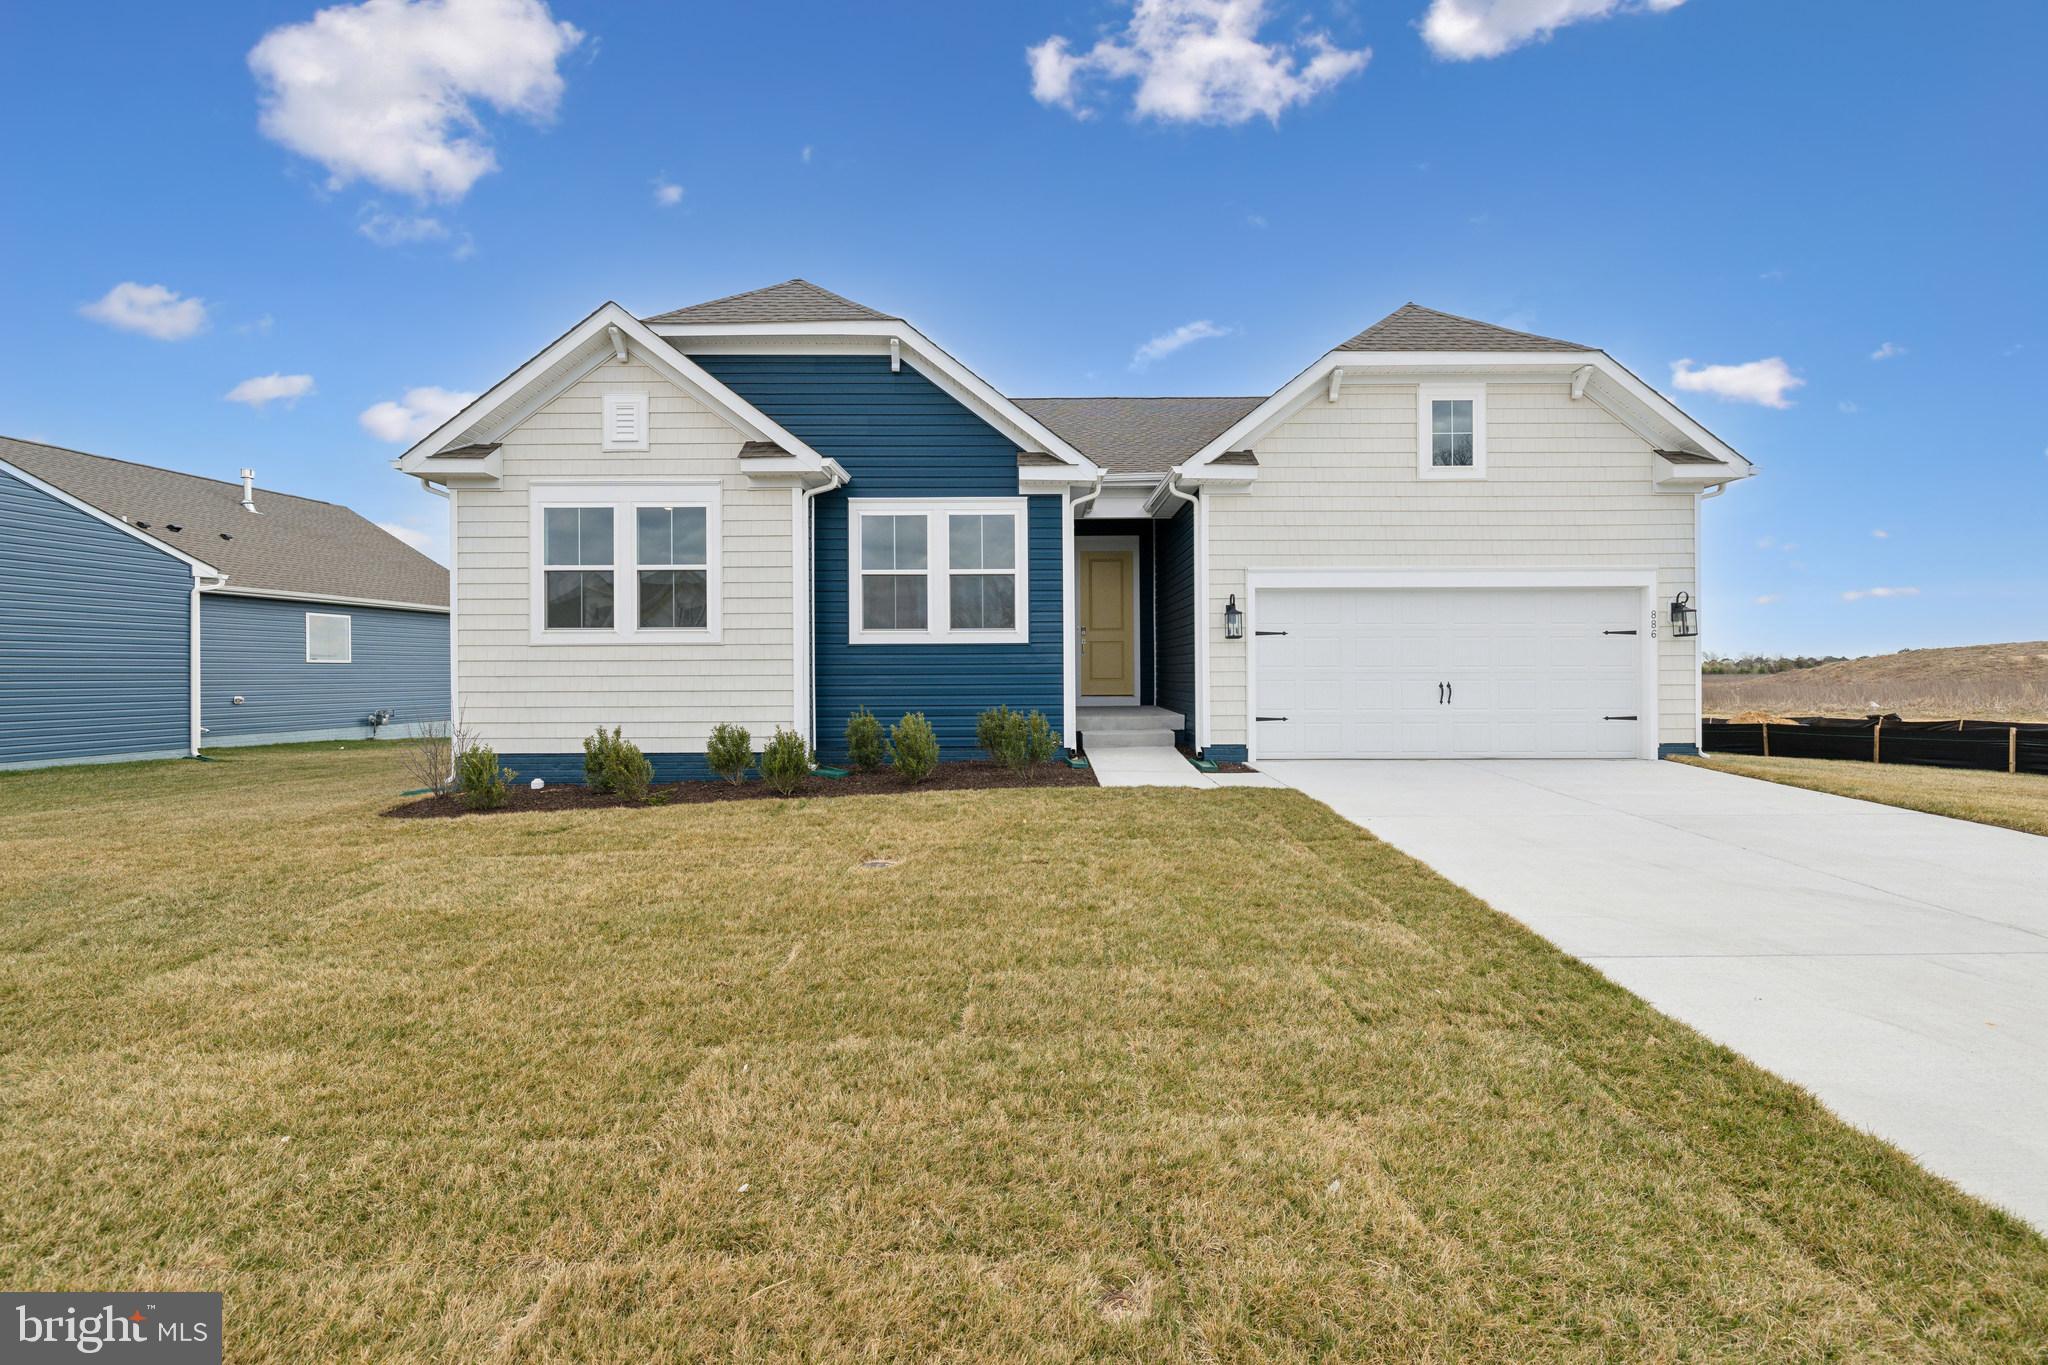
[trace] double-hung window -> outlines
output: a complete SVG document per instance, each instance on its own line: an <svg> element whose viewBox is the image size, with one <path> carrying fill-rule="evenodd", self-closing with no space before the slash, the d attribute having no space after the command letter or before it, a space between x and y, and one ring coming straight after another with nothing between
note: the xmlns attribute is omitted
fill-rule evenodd
<svg viewBox="0 0 2048 1365"><path fill-rule="evenodd" d="M1485 390L1483 385L1420 385L1418 391L1418 473L1425 478L1484 478L1486 470Z"/></svg>
<svg viewBox="0 0 2048 1365"><path fill-rule="evenodd" d="M716 484L539 484L533 485L534 639L540 643L669 643L716 640L719 636L719 490Z"/></svg>
<svg viewBox="0 0 2048 1365"><path fill-rule="evenodd" d="M849 499L851 576L849 640L857 644L902 643L921 644L1028 641L1026 554L1028 503L1025 498L875 500Z"/></svg>

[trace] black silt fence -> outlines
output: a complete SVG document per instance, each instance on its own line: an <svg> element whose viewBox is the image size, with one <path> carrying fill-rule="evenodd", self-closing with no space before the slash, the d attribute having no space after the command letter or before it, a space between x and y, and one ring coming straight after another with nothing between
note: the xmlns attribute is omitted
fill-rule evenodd
<svg viewBox="0 0 2048 1365"><path fill-rule="evenodd" d="M1906 721L1886 717L1855 720L1813 717L1786 724L1739 723L1709 720L1703 728L1703 750L1713 753L1909 764L1965 769L2048 774L2048 724L2012 725L1981 721Z"/></svg>

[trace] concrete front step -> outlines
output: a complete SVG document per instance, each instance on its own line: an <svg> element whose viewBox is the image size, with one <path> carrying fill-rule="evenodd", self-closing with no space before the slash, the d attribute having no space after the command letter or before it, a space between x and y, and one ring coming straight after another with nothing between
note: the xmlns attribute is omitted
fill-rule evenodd
<svg viewBox="0 0 2048 1365"><path fill-rule="evenodd" d="M1077 710L1078 727L1084 736L1120 731L1148 731L1164 729L1170 732L1185 728L1185 719L1181 714L1153 706L1101 707L1084 705Z"/></svg>
<svg viewBox="0 0 2048 1365"><path fill-rule="evenodd" d="M1174 746L1174 731L1166 728L1150 729L1100 729L1084 728L1082 734L1084 748L1091 752L1102 749L1157 748L1171 750Z"/></svg>

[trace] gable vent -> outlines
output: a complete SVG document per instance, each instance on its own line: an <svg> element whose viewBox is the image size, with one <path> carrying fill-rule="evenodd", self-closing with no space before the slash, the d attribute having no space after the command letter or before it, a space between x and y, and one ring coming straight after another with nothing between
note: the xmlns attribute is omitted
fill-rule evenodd
<svg viewBox="0 0 2048 1365"><path fill-rule="evenodd" d="M648 397L644 394L606 394L603 400L602 424L602 448L607 451L643 451L649 448L647 427Z"/></svg>

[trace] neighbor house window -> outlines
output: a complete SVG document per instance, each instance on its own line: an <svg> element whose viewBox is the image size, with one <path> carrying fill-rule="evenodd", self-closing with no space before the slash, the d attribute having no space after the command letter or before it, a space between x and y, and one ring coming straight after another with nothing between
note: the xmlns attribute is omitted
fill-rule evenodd
<svg viewBox="0 0 2048 1365"><path fill-rule="evenodd" d="M1022 642L1027 639L1025 545L1028 502L1023 497L956 500L849 500L851 574L855 585L850 606L849 638L853 643L922 643Z"/></svg>
<svg viewBox="0 0 2048 1365"><path fill-rule="evenodd" d="M352 619L350 615L307 612L305 617L306 633L306 660L310 663L346 664L352 662Z"/></svg>
<svg viewBox="0 0 2048 1365"><path fill-rule="evenodd" d="M1483 478L1486 464L1485 437L1485 392L1483 386L1422 385L1418 397L1418 427L1419 431L1418 472L1426 478Z"/></svg>
<svg viewBox="0 0 2048 1365"><path fill-rule="evenodd" d="M549 630L611 630L615 624L614 524L616 510L609 506L557 506L544 509L543 530L545 561L545 624Z"/></svg>
<svg viewBox="0 0 2048 1365"><path fill-rule="evenodd" d="M636 555L639 626L643 629L704 629L708 621L708 509L702 506L641 506L636 509Z"/></svg>
<svg viewBox="0 0 2048 1365"><path fill-rule="evenodd" d="M698 643L720 638L719 489L715 483L687 484L553 484L542 480L533 486L534 586L533 640L537 643Z"/></svg>

